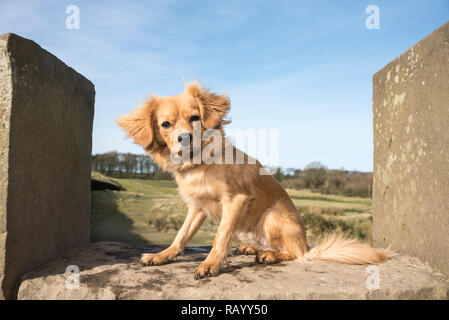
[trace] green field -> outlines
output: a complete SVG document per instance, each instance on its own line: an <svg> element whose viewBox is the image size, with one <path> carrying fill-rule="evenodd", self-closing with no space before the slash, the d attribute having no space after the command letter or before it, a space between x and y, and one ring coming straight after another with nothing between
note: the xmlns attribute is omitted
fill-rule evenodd
<svg viewBox="0 0 449 320"><path fill-rule="evenodd" d="M127 191L92 191L92 241L114 240L134 244L169 244L175 236L177 231L181 226L187 210L179 195L174 181L160 180L126 179L114 179ZM287 190L305 220L309 242L314 243L322 233L336 230L343 231L358 237L364 241L369 241L371 226L371 198L349 197L316 193L306 190ZM217 226L211 219L207 220L192 240L188 245L211 245Z"/></svg>

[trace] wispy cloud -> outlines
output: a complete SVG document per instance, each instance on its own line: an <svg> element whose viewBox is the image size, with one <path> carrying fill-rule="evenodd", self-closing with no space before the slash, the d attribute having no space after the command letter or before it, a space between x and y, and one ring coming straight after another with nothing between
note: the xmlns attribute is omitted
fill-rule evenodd
<svg viewBox="0 0 449 320"><path fill-rule="evenodd" d="M192 0L137 1L129 2L117 1L28 0L0 2L0 33L14 32L35 41L94 82L97 94L94 128L94 152L113 150L140 152L140 148L123 139L123 134L114 122L115 118L136 106L152 92L161 95L178 94L183 88L183 79L199 78L201 82L231 95L233 128L278 128L281 136L280 158L282 166L299 167L318 159L331 167L345 167L366 170L372 170L371 89L371 77L373 73L425 35L447 20L448 6L447 1L418 2L378 0L381 11L381 30L369 31L364 27L365 7L372 2L299 1L235 0L226 1ZM75 3L80 8L81 30L65 29L65 7Z"/></svg>

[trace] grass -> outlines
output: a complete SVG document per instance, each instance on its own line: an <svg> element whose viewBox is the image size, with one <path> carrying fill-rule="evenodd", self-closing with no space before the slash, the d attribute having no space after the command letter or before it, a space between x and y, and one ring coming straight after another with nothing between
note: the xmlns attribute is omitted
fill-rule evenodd
<svg viewBox="0 0 449 320"><path fill-rule="evenodd" d="M370 242L371 238L372 218L371 214L372 202L371 198L355 197L351 197L339 195L326 195L306 190L299 190L287 189L287 190L295 205L305 221L309 242L313 243L319 240L323 234L336 231L343 232L358 238L364 242Z"/></svg>
<svg viewBox="0 0 449 320"><path fill-rule="evenodd" d="M175 182L164 180L122 179L114 179L127 191L92 191L92 232L92 241L115 240L135 244L168 244L176 235L177 231L182 224L187 209L178 193ZM211 230L211 222L207 222L191 241L191 245L200 245L210 243L214 233L215 229Z"/></svg>
<svg viewBox="0 0 449 320"><path fill-rule="evenodd" d="M114 240L134 244L168 244L173 240L185 217L187 209L178 193L175 181L160 180L126 179L117 178L112 180L116 180L126 191L92 191L92 241ZM309 242L314 243L319 239L323 232L342 231L357 237L364 241L369 241L371 236L371 198L350 197L335 195L325 195L307 190L295 190L287 189L288 193L303 217L306 225ZM188 245L211 245L218 225L208 218Z"/></svg>

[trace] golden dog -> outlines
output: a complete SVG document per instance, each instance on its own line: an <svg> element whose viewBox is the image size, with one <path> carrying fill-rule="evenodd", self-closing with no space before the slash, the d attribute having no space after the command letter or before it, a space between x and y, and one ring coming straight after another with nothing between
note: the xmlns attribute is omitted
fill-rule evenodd
<svg viewBox="0 0 449 320"><path fill-rule="evenodd" d="M220 162L193 161L195 151L189 153L189 161L173 161L172 155L177 154L185 148L192 146L192 136L196 125L202 135L209 129L215 129L224 137L223 126L228 123L225 117L230 108L230 101L227 96L214 93L202 87L197 82L185 87L185 92L178 95L167 97L152 96L144 105L129 114L120 117L117 122L137 144L141 145L153 158L159 166L173 175L178 185L180 194L188 206L187 217L172 244L165 250L156 254L144 254L141 259L142 265L159 265L167 263L183 252L184 247L200 227L207 216L217 219L220 223L210 253L198 268L195 275L196 279L208 276L216 276L226 260L230 243L234 239L243 244L236 251L240 254L254 254L258 263L270 264L293 259L320 261L331 261L352 264L370 264L383 262L390 256L389 249L376 249L343 236L333 235L327 237L317 246L311 249L308 247L303 220L283 187L270 175L260 174L263 167L258 161L250 162L251 158L231 145L232 161L225 161L225 154L213 150L211 154L219 157ZM200 141L200 149L204 150L212 142ZM223 149L229 146L225 139L220 142ZM244 159L242 164L235 163L240 156Z"/></svg>

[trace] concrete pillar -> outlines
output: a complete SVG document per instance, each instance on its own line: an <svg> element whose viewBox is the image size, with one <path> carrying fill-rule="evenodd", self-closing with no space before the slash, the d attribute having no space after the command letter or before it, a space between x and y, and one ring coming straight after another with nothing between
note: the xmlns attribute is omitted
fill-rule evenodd
<svg viewBox="0 0 449 320"><path fill-rule="evenodd" d="M374 149L373 222L373 240L375 245L380 246L392 245L393 249L415 256L429 263L434 267L449 275L449 22L441 27L419 42L374 75L373 79Z"/></svg>
<svg viewBox="0 0 449 320"><path fill-rule="evenodd" d="M13 34L0 35L0 255L0 298L15 298L21 276L26 272L71 248L87 245L90 239L90 182L92 130L95 91L92 83L67 65L32 41L23 38Z"/></svg>

